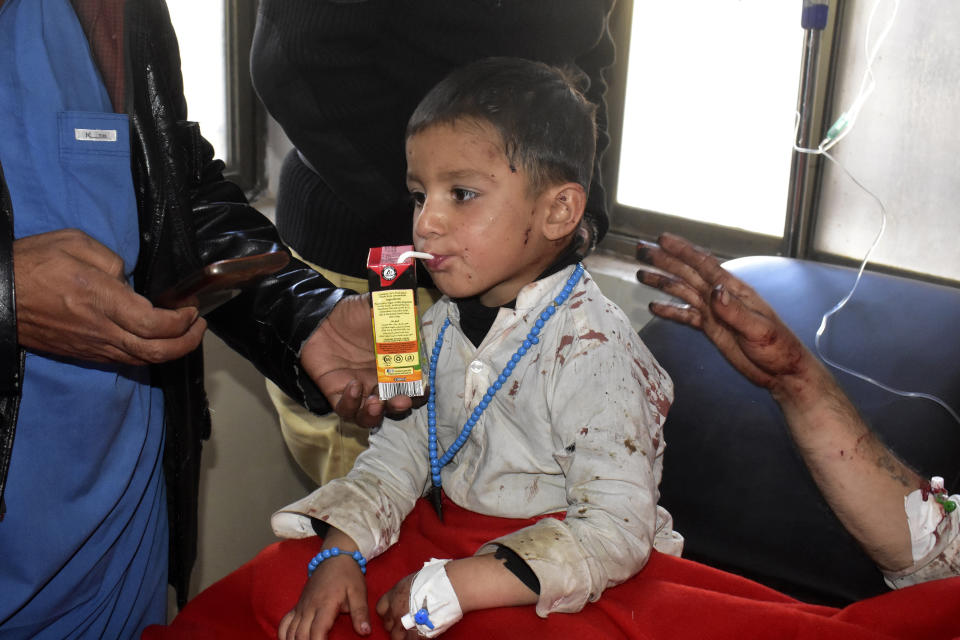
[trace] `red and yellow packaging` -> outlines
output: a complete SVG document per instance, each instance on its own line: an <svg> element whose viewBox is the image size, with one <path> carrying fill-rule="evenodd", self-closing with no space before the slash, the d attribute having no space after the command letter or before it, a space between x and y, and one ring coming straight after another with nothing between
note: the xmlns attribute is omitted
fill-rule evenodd
<svg viewBox="0 0 960 640"><path fill-rule="evenodd" d="M367 263L369 289L371 293L371 315L374 337L378 379L379 397L385 400L396 395L406 395L412 397L424 395L425 384L423 379L419 321L416 302L416 258L410 257L398 261L402 254L413 250L412 245L377 247L369 249Z"/></svg>

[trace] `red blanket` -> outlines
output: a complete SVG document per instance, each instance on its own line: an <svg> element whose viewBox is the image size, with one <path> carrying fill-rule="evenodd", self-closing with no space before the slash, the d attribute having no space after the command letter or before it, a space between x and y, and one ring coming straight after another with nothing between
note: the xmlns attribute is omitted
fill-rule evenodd
<svg viewBox="0 0 960 640"><path fill-rule="evenodd" d="M536 616L532 607L504 608L470 613L442 637L449 640L498 638L603 639L769 638L818 639L902 638L911 640L960 638L960 577L932 582L868 599L840 609L803 603L750 580L697 563L653 552L646 567L635 578L604 592L599 600L575 614L553 614L544 620ZM168 627L150 626L143 634L144 640L183 639L273 639L281 617L294 606L307 579L306 565L320 547L318 538L273 543L250 561L194 598ZM377 599L402 577L420 568L428 557L467 557L488 540L525 526L531 521L478 516L444 500L445 524L440 524L428 503L422 499L403 525L399 543L368 565L367 578L373 640L388 638L374 612ZM356 638L346 614L339 618L330 635L332 639Z"/></svg>

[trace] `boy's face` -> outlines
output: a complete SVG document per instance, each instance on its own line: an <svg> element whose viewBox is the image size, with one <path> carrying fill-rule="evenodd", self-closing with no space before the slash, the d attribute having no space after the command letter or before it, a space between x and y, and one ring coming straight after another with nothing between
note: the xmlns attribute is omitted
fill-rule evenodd
<svg viewBox="0 0 960 640"><path fill-rule="evenodd" d="M440 124L429 127L410 137L406 143L407 184L414 201L414 243L417 250L432 253L435 259L423 262L438 288L452 298L478 297L485 306L498 306L513 300L522 287L535 279L552 262L556 246L542 233L544 218L549 214L549 195L545 193L538 196L530 193L527 174L521 167L511 167L504 151L499 134L489 124L458 120L452 125Z"/></svg>

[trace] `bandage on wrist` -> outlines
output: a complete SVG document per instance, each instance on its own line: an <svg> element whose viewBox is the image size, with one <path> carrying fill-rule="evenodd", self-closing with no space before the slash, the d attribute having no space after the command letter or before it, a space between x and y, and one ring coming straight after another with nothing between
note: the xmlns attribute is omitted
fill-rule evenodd
<svg viewBox="0 0 960 640"><path fill-rule="evenodd" d="M938 532L939 526L949 512L955 509L955 505L947 496L943 478L936 476L931 479L929 489L919 489L912 492L904 498L904 506L911 538L911 549L914 562L918 562L929 554L933 549L939 536Z"/></svg>
<svg viewBox="0 0 960 640"><path fill-rule="evenodd" d="M409 605L409 612L401 617L401 624L407 629L417 628L420 635L430 638L438 636L459 621L463 616L458 597L445 571L445 565L449 560L431 558L416 575L410 588Z"/></svg>

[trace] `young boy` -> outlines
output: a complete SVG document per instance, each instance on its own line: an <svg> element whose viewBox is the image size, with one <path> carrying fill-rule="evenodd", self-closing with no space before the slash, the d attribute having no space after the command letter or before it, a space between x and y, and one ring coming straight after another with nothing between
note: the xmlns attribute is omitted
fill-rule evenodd
<svg viewBox="0 0 960 640"><path fill-rule="evenodd" d="M428 563L417 573L402 577L375 606L392 638L405 638L409 627L433 638L472 610L515 605L536 605L536 613L574 612L641 570L653 548L678 556L683 545L666 511L656 505L664 444L661 430L672 396L672 383L636 335L625 315L605 297L579 263L577 235L592 169L595 140L594 109L560 72L541 63L494 57L455 71L426 96L409 121L406 146L408 186L413 199L415 247L434 256L423 263L444 297L423 316L423 337L430 351L430 402L400 421L386 420L348 476L331 482L273 516L274 532L285 537L306 537L327 525L321 549L338 551L316 557L298 604L280 621L279 638L325 637L339 612L349 612L357 633L371 632L364 570L380 571L376 558L398 542L397 552L418 567L439 550L409 547L420 539L403 523L421 496L444 491L446 511L468 530L471 516L525 519L469 557Z"/></svg>

